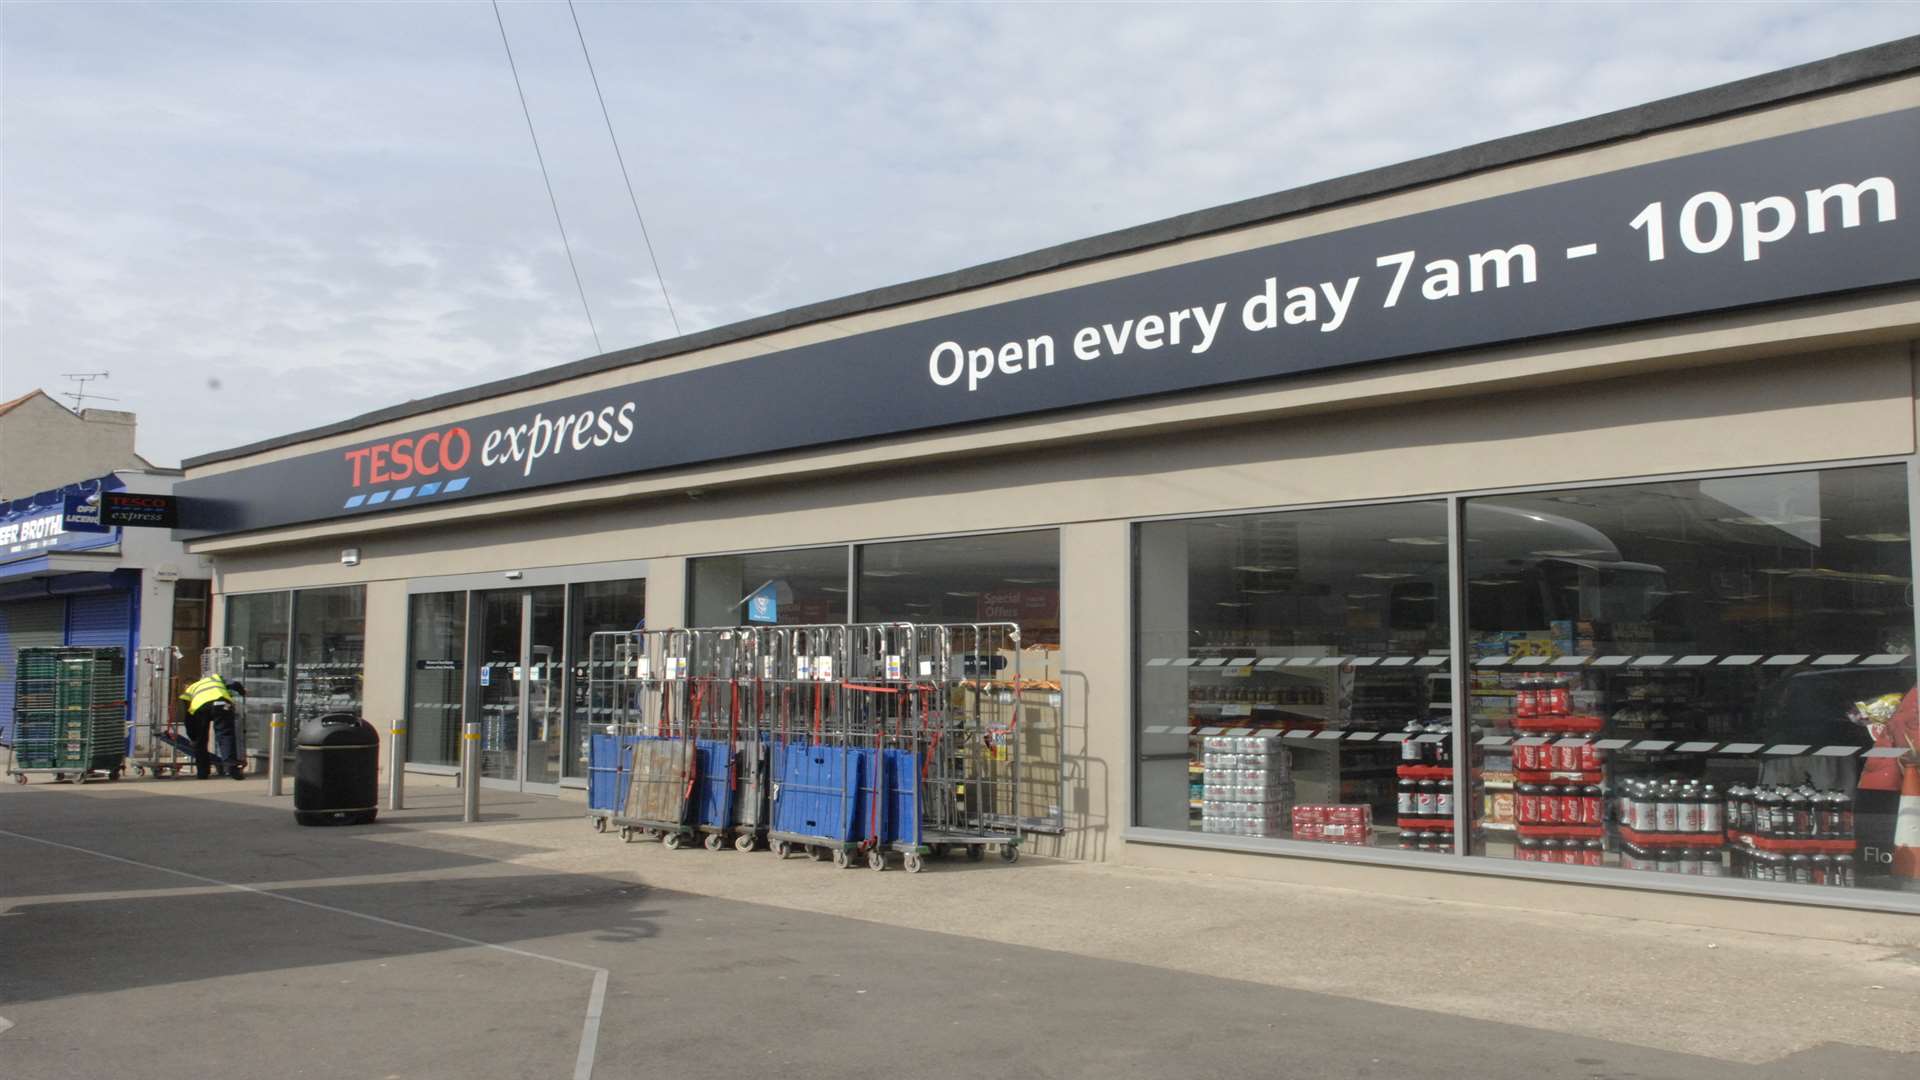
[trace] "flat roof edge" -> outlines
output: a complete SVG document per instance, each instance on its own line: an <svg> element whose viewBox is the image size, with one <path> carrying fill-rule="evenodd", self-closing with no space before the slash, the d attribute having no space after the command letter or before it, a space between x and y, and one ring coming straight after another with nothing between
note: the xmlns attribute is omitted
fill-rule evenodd
<svg viewBox="0 0 1920 1080"><path fill-rule="evenodd" d="M828 320L915 302L1231 229L1239 228L1536 159L1727 116L1920 71L1920 34L1827 58L1639 105L1248 199L1170 217L936 275L817 302L699 332L606 353L382 408L332 423L183 459L182 470L265 452L413 416Z"/></svg>

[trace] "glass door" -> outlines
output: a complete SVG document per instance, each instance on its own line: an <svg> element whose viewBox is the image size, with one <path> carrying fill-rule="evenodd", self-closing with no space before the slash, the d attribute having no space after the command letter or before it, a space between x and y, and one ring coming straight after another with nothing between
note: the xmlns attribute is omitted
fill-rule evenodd
<svg viewBox="0 0 1920 1080"><path fill-rule="evenodd" d="M478 606L477 717L480 723L480 775L485 782L518 788L520 777L519 752L521 744L520 700L520 673L523 663L526 589L481 593Z"/></svg>
<svg viewBox="0 0 1920 1080"><path fill-rule="evenodd" d="M565 586L552 586L527 590L527 654L521 659L527 676L521 683L525 750L524 787L540 786L557 789L561 774L564 741L562 730L565 712L564 681L566 606Z"/></svg>
<svg viewBox="0 0 1920 1080"><path fill-rule="evenodd" d="M562 585L535 588L493 591L479 594L479 619L477 711L481 726L481 777L488 785L523 790L555 791L559 777L562 746L565 589Z"/></svg>

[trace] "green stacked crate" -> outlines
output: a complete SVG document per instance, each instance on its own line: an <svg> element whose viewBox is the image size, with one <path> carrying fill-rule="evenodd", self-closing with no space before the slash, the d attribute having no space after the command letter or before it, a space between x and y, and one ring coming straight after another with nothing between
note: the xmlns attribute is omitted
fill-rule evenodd
<svg viewBox="0 0 1920 1080"><path fill-rule="evenodd" d="M16 670L16 752L18 769L68 771L117 771L124 762L126 731L125 662L122 649L66 647L20 649Z"/></svg>

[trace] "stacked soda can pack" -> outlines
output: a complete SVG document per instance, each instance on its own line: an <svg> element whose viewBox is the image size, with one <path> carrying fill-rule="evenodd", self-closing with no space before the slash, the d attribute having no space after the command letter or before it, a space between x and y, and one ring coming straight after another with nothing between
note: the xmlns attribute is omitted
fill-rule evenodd
<svg viewBox="0 0 1920 1080"><path fill-rule="evenodd" d="M1293 800L1290 753L1271 736L1207 736L1203 741L1202 832L1248 836L1283 836L1286 832Z"/></svg>

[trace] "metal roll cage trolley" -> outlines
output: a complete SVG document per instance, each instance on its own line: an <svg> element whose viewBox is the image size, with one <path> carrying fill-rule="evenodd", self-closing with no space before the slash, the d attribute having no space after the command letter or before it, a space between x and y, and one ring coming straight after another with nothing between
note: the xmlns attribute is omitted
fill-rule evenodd
<svg viewBox="0 0 1920 1080"><path fill-rule="evenodd" d="M593 634L589 652L590 753L589 818L598 832L617 826L624 840L654 836L673 849L702 833L707 849L751 851L763 843L782 859L796 852L844 868L861 861L884 871L896 857L909 872L920 872L927 859L962 850L976 862L994 847L1008 863L1017 860L1021 841L1019 740L1015 738L1022 690L1019 629L1012 623L915 624L904 622L703 628Z"/></svg>
<svg viewBox="0 0 1920 1080"><path fill-rule="evenodd" d="M133 768L136 776L177 776L196 765L196 749L180 728L172 685L175 666L183 655L175 646L144 646L136 654L140 717L135 733ZM218 674L226 681L244 686L245 648L238 646L209 646L200 653L201 676ZM235 698L235 756L245 759L246 697L244 693Z"/></svg>

